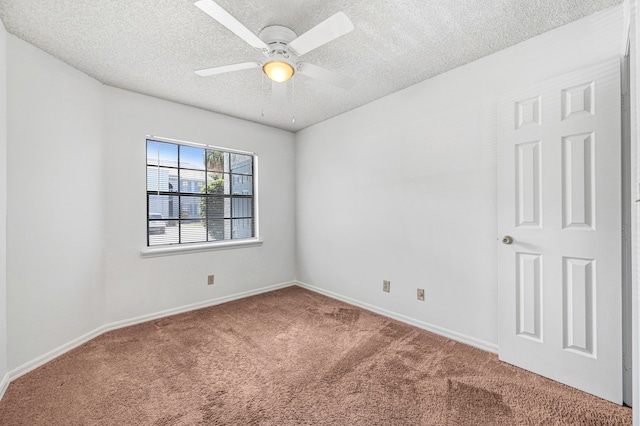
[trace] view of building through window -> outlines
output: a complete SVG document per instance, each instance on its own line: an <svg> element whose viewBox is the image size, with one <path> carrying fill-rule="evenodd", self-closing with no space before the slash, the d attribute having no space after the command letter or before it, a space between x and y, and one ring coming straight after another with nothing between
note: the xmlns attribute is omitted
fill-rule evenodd
<svg viewBox="0 0 640 426"><path fill-rule="evenodd" d="M254 174L254 155L153 140L147 140L147 246L193 243L250 238L255 237Z"/></svg>

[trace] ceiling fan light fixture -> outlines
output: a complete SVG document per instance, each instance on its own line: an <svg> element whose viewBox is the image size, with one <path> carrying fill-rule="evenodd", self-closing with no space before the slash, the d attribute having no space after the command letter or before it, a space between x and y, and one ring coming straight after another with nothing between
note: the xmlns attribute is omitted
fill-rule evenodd
<svg viewBox="0 0 640 426"><path fill-rule="evenodd" d="M290 79L293 75L295 70L294 70L293 66L286 62L280 61L272 61L267 63L263 65L263 70L268 77L272 80L276 82L285 82Z"/></svg>

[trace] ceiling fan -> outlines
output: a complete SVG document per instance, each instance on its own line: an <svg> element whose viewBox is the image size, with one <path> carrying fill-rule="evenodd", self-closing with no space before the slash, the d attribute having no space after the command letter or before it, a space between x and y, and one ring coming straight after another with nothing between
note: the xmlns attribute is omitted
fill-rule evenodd
<svg viewBox="0 0 640 426"><path fill-rule="evenodd" d="M194 72L198 75L204 77L223 73L261 67L265 74L273 81L279 83L286 82L296 73L327 82L347 90L356 82L352 79L316 65L299 61L299 57L321 46L350 32L354 29L353 23L343 12L339 12L299 36L292 30L284 26L274 25L265 27L257 36L220 6L212 0L198 0L195 5L257 50L264 54L266 58L260 62L247 62L204 69Z"/></svg>

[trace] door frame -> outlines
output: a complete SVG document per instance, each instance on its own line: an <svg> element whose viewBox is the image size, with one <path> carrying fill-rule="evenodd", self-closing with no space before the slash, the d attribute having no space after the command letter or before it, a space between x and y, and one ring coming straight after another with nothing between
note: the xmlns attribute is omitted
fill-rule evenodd
<svg viewBox="0 0 640 426"><path fill-rule="evenodd" d="M633 214L632 197L633 190L632 179L633 171L631 133L631 79L630 44L628 40L624 55L621 60L621 140L621 144L622 222L622 326L623 382L623 401L625 405L632 406L633 402L633 285L633 231L632 218Z"/></svg>

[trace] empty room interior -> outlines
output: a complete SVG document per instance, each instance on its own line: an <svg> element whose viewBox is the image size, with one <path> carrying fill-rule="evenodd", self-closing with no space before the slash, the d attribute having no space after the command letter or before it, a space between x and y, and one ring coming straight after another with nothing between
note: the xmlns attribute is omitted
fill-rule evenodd
<svg viewBox="0 0 640 426"><path fill-rule="evenodd" d="M0 424L287 424L639 424L640 384L638 250L638 13L636 0L355 1L88 1L0 0L0 317Z"/></svg>

